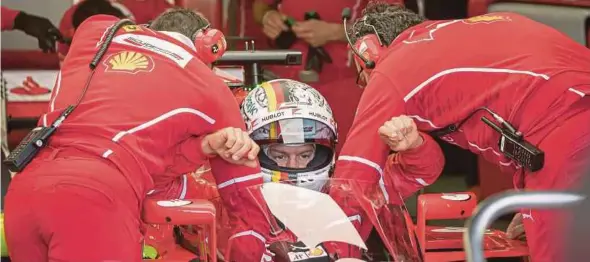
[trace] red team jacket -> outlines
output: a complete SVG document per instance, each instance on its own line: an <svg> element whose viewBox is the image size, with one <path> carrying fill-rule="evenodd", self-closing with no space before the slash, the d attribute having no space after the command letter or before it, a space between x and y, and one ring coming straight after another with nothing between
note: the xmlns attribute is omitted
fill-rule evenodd
<svg viewBox="0 0 590 262"><path fill-rule="evenodd" d="M174 37L137 26L126 26L120 29L95 72L87 92L80 105L59 128L50 141L52 147L68 146L93 154L97 157L109 160L117 166L133 188L139 201L156 189L165 189L181 175L194 171L207 160L200 150L201 136L226 127L245 127L231 92L220 79L215 76L209 68L195 57L194 47L188 38ZM98 15L87 20L80 27L72 44L69 55L62 66L50 103L48 113L40 119L41 124L47 125L57 118L66 107L76 102L90 73L89 64L104 39L106 32L118 19L112 16ZM267 231L266 213L258 208L259 203L264 203L261 195L242 194L241 188L262 183L260 169L231 165L218 157L209 160L223 202L228 211L246 221L240 228L249 232L253 230L264 236ZM261 241L259 247L248 247L254 251L265 248ZM101 174L101 176L119 176L122 174Z"/></svg>
<svg viewBox="0 0 590 262"><path fill-rule="evenodd" d="M20 12L21 11L11 9L4 7L0 7L1 14L1 29L2 31L7 30L9 30L13 29L14 23L14 21L16 17Z"/></svg>
<svg viewBox="0 0 590 262"><path fill-rule="evenodd" d="M393 117L405 114L414 119L421 131L432 131L463 120L480 107L487 106L517 127L531 143L536 144L550 129L546 128L560 116L569 106L590 93L590 51L556 30L540 24L522 16L510 13L496 13L462 20L438 21L427 21L406 30L393 41L372 74L371 79L362 96L354 122L337 163L334 177L363 180L375 183L389 179L382 176L389 149L380 139L377 131L381 125ZM448 142L470 150L507 169L513 171L521 168L500 154L498 148L499 135L479 119L483 116L492 119L490 115L482 111L470 117L458 131L442 138ZM414 182L416 188L428 185L436 179L435 166L442 161L442 155L430 150L420 150L421 157L403 152L398 154L412 170L398 169L401 179ZM383 192L390 195L398 192Z"/></svg>

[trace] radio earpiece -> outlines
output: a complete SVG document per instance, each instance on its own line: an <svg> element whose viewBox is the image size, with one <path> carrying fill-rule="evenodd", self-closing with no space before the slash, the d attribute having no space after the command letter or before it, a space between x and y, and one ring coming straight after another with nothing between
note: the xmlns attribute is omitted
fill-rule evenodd
<svg viewBox="0 0 590 262"><path fill-rule="evenodd" d="M375 62L368 59L363 56L354 46L349 36L347 28L347 23L351 16L351 12L350 8L344 8L342 12L343 28L344 26L345 35L348 43L352 51L356 56L357 58L361 59L364 65L364 68L369 69L373 69L375 66Z"/></svg>
<svg viewBox="0 0 590 262"><path fill-rule="evenodd" d="M362 69L369 72L374 69L382 51L386 49L386 47L381 40L374 26L366 22L366 18L361 20L365 26L371 27L374 33L363 36L361 38L357 39L356 43L352 43L347 28L347 24L351 16L351 12L350 8L345 8L342 12L342 17L345 34L348 43L352 51L355 55L355 59Z"/></svg>
<svg viewBox="0 0 590 262"><path fill-rule="evenodd" d="M202 28L197 30L193 35L191 39L196 49L197 54L197 58L206 64L210 64L221 58L227 49L227 43L224 34L220 30L213 28L212 29L209 23L208 25ZM151 22L150 23L141 25L147 28L150 28Z"/></svg>
<svg viewBox="0 0 590 262"><path fill-rule="evenodd" d="M206 64L210 64L222 57L225 52L227 48L227 43L224 34L220 30L212 28L209 25L204 28L199 30L194 34L193 38L194 44L197 50L197 57Z"/></svg>

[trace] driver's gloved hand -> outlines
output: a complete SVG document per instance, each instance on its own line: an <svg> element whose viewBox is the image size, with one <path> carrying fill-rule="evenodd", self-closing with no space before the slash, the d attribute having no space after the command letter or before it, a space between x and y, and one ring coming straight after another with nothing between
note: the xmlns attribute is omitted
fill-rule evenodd
<svg viewBox="0 0 590 262"><path fill-rule="evenodd" d="M39 47L41 49L46 53L48 52L55 53L56 51L56 41L60 41L63 42L63 38L61 34L57 28L46 18L28 14L24 12L20 12L16 17L14 23L14 28L24 32L25 33L38 39Z"/></svg>

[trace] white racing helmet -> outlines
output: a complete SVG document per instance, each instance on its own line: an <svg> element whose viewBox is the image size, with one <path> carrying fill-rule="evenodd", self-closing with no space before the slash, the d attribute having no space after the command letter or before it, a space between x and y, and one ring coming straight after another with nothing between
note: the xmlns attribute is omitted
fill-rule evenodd
<svg viewBox="0 0 590 262"><path fill-rule="evenodd" d="M242 115L246 123L251 138L261 146L259 158L265 182L291 181L302 187L318 191L322 190L330 175L335 162L335 147L337 140L337 127L330 107L323 96L316 90L308 85L297 81L286 79L276 79L262 84L251 90L242 103L241 108ZM269 154L270 148L276 145L292 146L313 145L313 152L309 156L309 162L303 167L287 167L276 162Z"/></svg>

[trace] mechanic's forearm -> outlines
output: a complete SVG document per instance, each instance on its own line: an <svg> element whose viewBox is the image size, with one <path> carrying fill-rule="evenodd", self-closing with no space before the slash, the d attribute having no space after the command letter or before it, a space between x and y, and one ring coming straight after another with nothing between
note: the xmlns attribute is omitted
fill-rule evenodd
<svg viewBox="0 0 590 262"><path fill-rule="evenodd" d="M445 160L441 149L434 139L427 134L423 133L420 133L423 139L422 144L410 150L396 153L389 157L387 165L395 165L395 167L391 166L394 169L399 169L408 180L415 182L422 186L426 186L429 185L435 181L441 173L444 167Z"/></svg>
<svg viewBox="0 0 590 262"><path fill-rule="evenodd" d="M267 11L274 10L274 9L269 5L262 0L255 0L253 4L252 13L253 11L253 16L255 20L258 24L262 24L262 22L263 18Z"/></svg>
<svg viewBox="0 0 590 262"><path fill-rule="evenodd" d="M272 216L268 208L260 190L263 181L260 168L250 168L245 166L241 166L230 164L218 156L209 160L212 173L216 181L218 191L222 199L222 203L227 210L230 216L236 218L234 222L240 225L232 225L235 231L238 227L240 232L253 231L267 239L270 235L272 225L271 225L268 219Z"/></svg>
<svg viewBox="0 0 590 262"><path fill-rule="evenodd" d="M331 33L330 41L340 41L345 42L347 41L346 37L346 33L341 23L330 23Z"/></svg>

